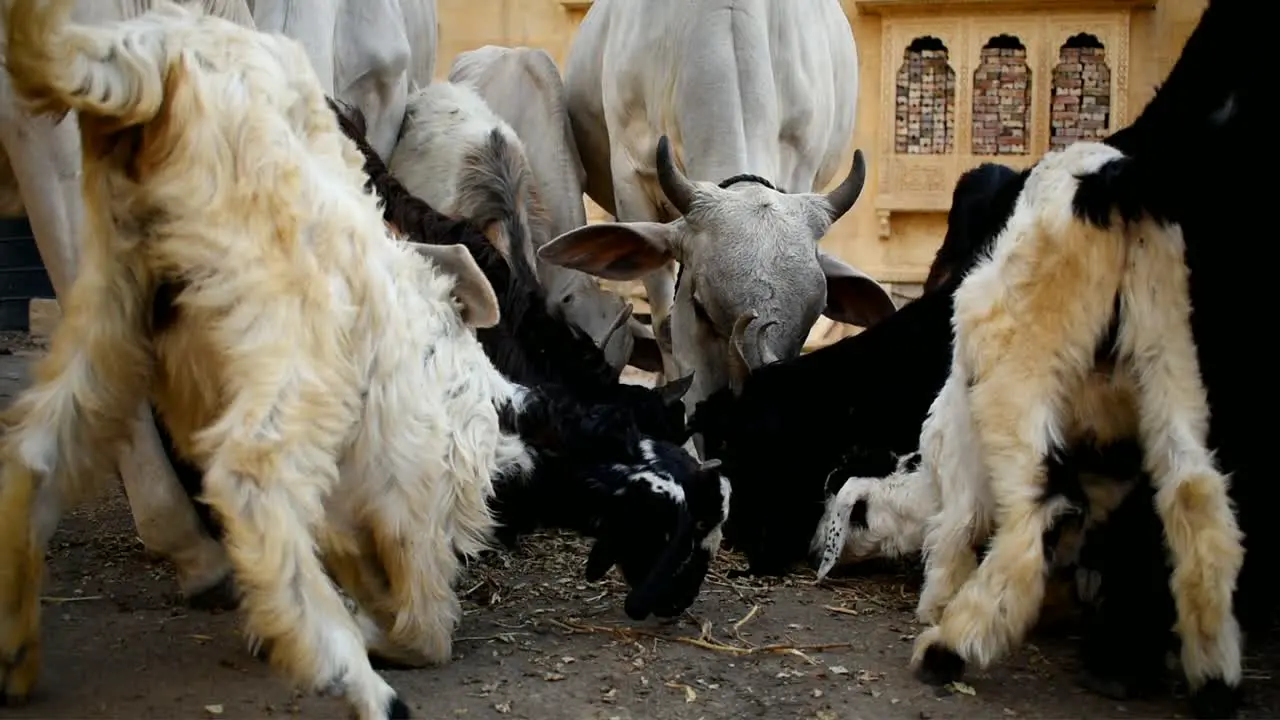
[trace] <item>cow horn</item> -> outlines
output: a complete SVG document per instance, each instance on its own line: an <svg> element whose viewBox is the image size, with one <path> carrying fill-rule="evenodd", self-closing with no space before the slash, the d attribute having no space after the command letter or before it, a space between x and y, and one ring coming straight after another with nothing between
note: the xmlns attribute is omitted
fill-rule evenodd
<svg viewBox="0 0 1280 720"><path fill-rule="evenodd" d="M854 152L852 167L849 174L840 185L824 196L830 206L830 216L833 223L841 218L847 211L851 209L859 197L864 186L866 178L866 164L863 152L859 149Z"/></svg>
<svg viewBox="0 0 1280 720"><path fill-rule="evenodd" d="M621 309L612 323L603 335L599 345L603 348L606 347L612 339L613 335L621 329L625 328L627 322L631 316L634 309L632 303L626 303Z"/></svg>
<svg viewBox="0 0 1280 720"><path fill-rule="evenodd" d="M759 317L755 310L743 312L736 320L731 331L729 346L728 363L730 379L730 385L735 395L740 395L747 376L750 371L750 366L745 353L744 344L746 330L751 323Z"/></svg>
<svg viewBox="0 0 1280 720"><path fill-rule="evenodd" d="M681 215L687 214L692 205L698 191L692 182L687 179L675 165L670 140L664 135L658 140L657 151L657 172L660 185L667 199Z"/></svg>

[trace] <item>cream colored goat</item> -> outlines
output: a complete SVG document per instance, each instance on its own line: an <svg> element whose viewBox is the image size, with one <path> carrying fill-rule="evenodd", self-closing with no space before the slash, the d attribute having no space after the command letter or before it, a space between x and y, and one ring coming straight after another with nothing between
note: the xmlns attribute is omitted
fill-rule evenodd
<svg viewBox="0 0 1280 720"><path fill-rule="evenodd" d="M457 281L429 257L434 251L399 241L385 228L376 196L363 190L362 156L340 130L301 44L282 36L256 32L179 5L163 4L136 19L93 27L69 23L72 0L12 0L8 6L8 66L17 93L38 113L80 113L86 217L81 267L64 301L65 315L28 388L3 416L0 487L0 700L21 700L36 682L40 660L39 600L45 548L62 509L106 484L140 398L150 395L182 455L206 469L205 493L223 521L249 633L270 642L272 661L304 685L344 696L360 718L407 717L407 707L369 664L365 647L409 662L447 662L460 605L451 587L461 555L479 551L492 524L486 505L496 473L526 471L531 461L519 441L499 428L500 409L520 404L519 390L494 371L467 324L492 323L493 313L459 307L458 298L494 297L466 291L479 272L472 261ZM179 286L169 324L152 327L158 287ZM367 614L353 618L326 573L327 567Z"/></svg>

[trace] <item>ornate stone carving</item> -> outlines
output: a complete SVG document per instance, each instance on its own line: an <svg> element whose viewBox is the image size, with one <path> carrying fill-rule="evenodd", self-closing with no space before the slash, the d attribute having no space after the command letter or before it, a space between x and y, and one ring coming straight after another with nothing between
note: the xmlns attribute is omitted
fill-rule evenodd
<svg viewBox="0 0 1280 720"><path fill-rule="evenodd" d="M983 58L982 47L1003 33L1017 38L1026 50L1015 59L1024 61L1028 88L1017 88L1018 79L1000 67L1000 83L988 83L985 91L1000 98L1001 131L1018 112L1003 112L1005 98L990 85L1005 85L1006 74L1031 107L1021 113L1025 143L998 156L999 161L1018 168L1027 167L1050 148L1051 82L1061 46L1074 34L1093 33L1104 44L1110 84L1107 131L1126 125L1129 63L1129 31L1131 8L1154 5L1143 0L856 0L859 11L882 14L880 125L877 132L879 175L876 215L880 239L891 239L893 213L944 213L950 203L951 189L961 173L991 158L989 141L981 141L978 134L984 130L985 119L975 112L974 94L983 92L995 57ZM897 85L905 54L913 40L927 36L937 38L947 50L947 64L955 71L954 134L946 139L951 146L948 154L923 154L923 144L909 153L897 152ZM1002 54L999 65L1011 65Z"/></svg>
<svg viewBox="0 0 1280 720"><path fill-rule="evenodd" d="M946 192L949 188L948 178L943 168L935 164L922 165L898 163L894 170L894 178L893 189L902 192Z"/></svg>

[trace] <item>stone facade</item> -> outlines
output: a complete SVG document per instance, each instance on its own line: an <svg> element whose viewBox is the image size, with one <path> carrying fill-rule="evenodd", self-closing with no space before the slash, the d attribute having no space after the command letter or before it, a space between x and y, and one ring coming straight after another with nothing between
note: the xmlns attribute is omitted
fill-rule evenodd
<svg viewBox="0 0 1280 720"><path fill-rule="evenodd" d="M1111 94L1111 71L1107 64L1105 47L1093 35L1081 34L1072 37L1060 49L1058 63L1055 67L1052 79L1050 149L1059 149L1077 141L1102 139L1109 133Z"/></svg>
<svg viewBox="0 0 1280 720"><path fill-rule="evenodd" d="M1031 72L1027 62L1027 49L1018 38L1006 34L990 39L980 52L979 64L974 73L972 94L972 154L977 155L1024 155L1029 153L1028 134L1031 129Z"/></svg>
<svg viewBox="0 0 1280 720"><path fill-rule="evenodd" d="M896 152L910 154L950 154L954 148L956 116L955 110L956 92L956 74L950 66L948 49L937 38L923 37L916 40L905 51L902 65L897 73L895 141Z"/></svg>

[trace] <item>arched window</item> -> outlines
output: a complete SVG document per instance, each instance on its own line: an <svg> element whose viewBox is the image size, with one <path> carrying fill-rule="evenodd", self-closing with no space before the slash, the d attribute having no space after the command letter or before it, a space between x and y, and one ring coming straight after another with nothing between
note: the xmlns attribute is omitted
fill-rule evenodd
<svg viewBox="0 0 1280 720"><path fill-rule="evenodd" d="M949 51L937 37L923 36L914 39L904 52L903 62L898 71L896 80L895 135L895 152L906 154L948 154L954 151L956 76L949 64Z"/></svg>
<svg viewBox="0 0 1280 720"><path fill-rule="evenodd" d="M1111 71L1106 62L1106 49L1096 36L1082 32L1069 38L1059 49L1059 61L1053 72L1050 115L1050 150L1060 149L1078 140L1100 140L1109 133L1111 102Z"/></svg>
<svg viewBox="0 0 1280 720"><path fill-rule="evenodd" d="M972 117L972 153L976 155L1024 155L1029 153L1028 137L1031 109L1031 72L1027 62L1027 48L1017 37L1003 34L990 39L981 50L979 63L973 78Z"/></svg>

